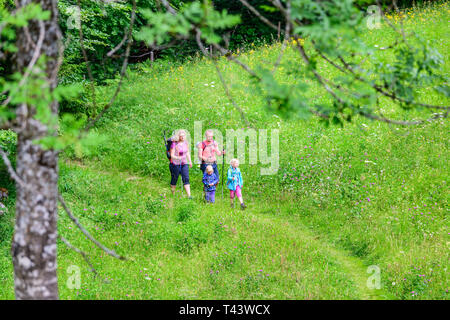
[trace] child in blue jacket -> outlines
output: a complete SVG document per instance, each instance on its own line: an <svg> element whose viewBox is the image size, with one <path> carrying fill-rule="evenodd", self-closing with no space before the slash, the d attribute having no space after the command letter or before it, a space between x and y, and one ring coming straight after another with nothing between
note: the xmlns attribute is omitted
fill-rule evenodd
<svg viewBox="0 0 450 320"><path fill-rule="evenodd" d="M227 186L230 191L231 207L234 208L234 197L237 196L240 202L241 209L245 210L246 206L243 201L241 190L243 185L242 175L239 168L239 159L231 159L230 167L227 172Z"/></svg>
<svg viewBox="0 0 450 320"><path fill-rule="evenodd" d="M209 164L206 168L204 176L202 181L205 187L205 198L206 202L215 203L215 195L216 185L219 181L219 177L214 173L214 168L210 165Z"/></svg>

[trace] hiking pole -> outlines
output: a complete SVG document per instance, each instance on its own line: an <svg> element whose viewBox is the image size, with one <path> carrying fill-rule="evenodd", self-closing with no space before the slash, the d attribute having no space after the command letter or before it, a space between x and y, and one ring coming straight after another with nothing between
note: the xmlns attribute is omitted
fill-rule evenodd
<svg viewBox="0 0 450 320"><path fill-rule="evenodd" d="M223 147L222 154L223 159L222 168L222 201L223 199L223 181L224 177L223 173L224 169L224 149Z"/></svg>
<svg viewBox="0 0 450 320"><path fill-rule="evenodd" d="M181 197L182 199L184 185L183 183L182 176L183 178L182 171L182 160L180 160L180 173L179 173L181 177L180 181L181 183Z"/></svg>

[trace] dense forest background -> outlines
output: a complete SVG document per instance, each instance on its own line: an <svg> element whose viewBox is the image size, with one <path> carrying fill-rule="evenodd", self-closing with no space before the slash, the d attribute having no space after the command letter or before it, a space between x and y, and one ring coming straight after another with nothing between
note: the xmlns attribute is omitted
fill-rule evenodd
<svg viewBox="0 0 450 320"><path fill-rule="evenodd" d="M108 79L112 78L119 73L125 48L123 47L110 57L106 56L108 52L120 43L129 24L132 5L130 1L114 0L107 1L95 0L81 0L81 17L84 42L89 60L92 65L94 78L101 83ZM87 78L87 72L85 62L80 46L80 35L74 18L78 9L76 0L60 0L58 4L61 16L59 20L60 26L63 32L65 48L64 59L60 72L60 83L64 84L81 82ZM229 39L229 49L233 51L239 48L243 49L252 43L256 45L276 41L280 35L261 21L237 0L211 0L216 10L225 10L229 13L239 15L242 22L234 28L222 30L222 35L227 35ZM184 61L200 50L193 40L182 40L163 49L151 48L140 41L134 41L131 49L130 64L138 63L151 58L153 54L154 59L167 59ZM155 11L161 9L156 0L141 0L137 2L138 8L135 26L134 30L138 30L146 23L141 11L148 9ZM281 20L280 11L272 12L268 6L269 2L264 0L248 1L256 8L260 9L262 14L275 24ZM5 75L10 73L11 61L13 53L6 52L0 61L0 72ZM398 0L397 3L399 7L418 6L427 1ZM377 0L356 0L355 4L365 12L368 6L376 4ZM0 9L14 10L14 0L0 0ZM173 0L171 4L178 8L191 1ZM392 3L390 0L380 0L387 10ZM62 111L70 111L64 109L64 103Z"/></svg>

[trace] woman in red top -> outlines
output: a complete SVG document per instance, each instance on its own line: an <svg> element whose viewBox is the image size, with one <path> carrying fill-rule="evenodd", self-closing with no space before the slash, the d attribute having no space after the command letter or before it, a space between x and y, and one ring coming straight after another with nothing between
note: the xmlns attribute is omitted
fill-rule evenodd
<svg viewBox="0 0 450 320"><path fill-rule="evenodd" d="M202 141L198 146L198 157L202 162L200 167L204 174L205 173L206 167L210 164L212 166L215 174L219 177L217 166L216 155L220 156L226 152L224 151L219 151L217 143L213 139L214 135L212 130L209 129L205 132L206 140Z"/></svg>

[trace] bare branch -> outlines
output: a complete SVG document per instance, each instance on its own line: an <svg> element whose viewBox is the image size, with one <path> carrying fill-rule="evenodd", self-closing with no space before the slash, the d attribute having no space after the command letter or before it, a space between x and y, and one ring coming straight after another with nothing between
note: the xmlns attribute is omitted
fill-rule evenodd
<svg viewBox="0 0 450 320"><path fill-rule="evenodd" d="M177 13L176 11L167 0L158 0L158 2L161 2L167 10L170 13L174 15Z"/></svg>
<svg viewBox="0 0 450 320"><path fill-rule="evenodd" d="M211 44L222 54L225 55L227 59L233 61L240 66L251 75L256 78L260 80L260 77L247 65L232 55L231 51L230 51L224 48L218 44L214 43L215 44Z"/></svg>
<svg viewBox="0 0 450 320"><path fill-rule="evenodd" d="M121 260L125 260L126 258L120 255L119 255L114 251L107 248L95 239L91 235L81 224L78 220L72 213L66 204L61 194L59 192L58 195L58 199L69 217L74 223L82 232L89 239L96 245L105 252L109 255L110 255Z"/></svg>
<svg viewBox="0 0 450 320"><path fill-rule="evenodd" d="M38 21L40 28L40 32L38 40L38 42L34 51L32 58L29 63L21 80L18 85L18 88L22 87L25 83L32 71L34 66L38 59L39 58L41 49L43 44L45 33L45 26L42 20L38 20ZM8 95L8 98L1 104L3 105L7 105L10 101L12 97Z"/></svg>
<svg viewBox="0 0 450 320"><path fill-rule="evenodd" d="M381 14L383 18L391 28L392 29L397 33L401 35L404 43L410 47L410 46L407 42L405 33L403 27L402 18L400 18L401 28L401 30L398 30L395 26L386 16L379 1L380 0L376 0L377 6L379 7ZM399 12L398 8L396 4L396 0L393 0L393 4L397 12Z"/></svg>
<svg viewBox="0 0 450 320"><path fill-rule="evenodd" d="M372 113L365 112L354 108L357 112L357 113L365 117L370 119L392 124L407 126L412 125L416 125L421 124L427 121L431 121L440 118L446 118L448 114L448 107L447 112L443 114L437 113L432 117L428 119L424 120L412 121L401 121L388 119L383 116L378 116ZM338 101L342 104L348 104L337 96L335 92L330 88L326 85L327 80L318 74L317 71L313 69L312 71L316 78L323 87ZM297 46L305 62L309 65L309 59L302 45L298 43ZM346 62L344 66L351 68ZM346 61L341 57L342 61ZM364 80L365 84L368 82Z"/></svg>
<svg viewBox="0 0 450 320"><path fill-rule="evenodd" d="M96 101L95 88L95 84L91 68L89 59L88 59L86 50L84 46L84 39L81 18L80 21L79 33L80 41L80 46L85 62L91 87L92 94L92 98L94 109L95 111L97 108ZM80 0L77 0L77 4L79 11L80 13L81 11L81 7Z"/></svg>
<svg viewBox="0 0 450 320"><path fill-rule="evenodd" d="M218 66L217 62L214 58L210 58L213 60L216 70L227 95L230 100L235 108L237 109L240 114L242 119L246 124L249 127L253 128L253 127L249 122L246 117L244 112L243 111L237 104L231 95L231 94L227 85ZM196 40L198 45L202 52L205 56L209 57L209 55L204 46L201 40L201 32L198 28L196 34Z"/></svg>
<svg viewBox="0 0 450 320"><path fill-rule="evenodd" d="M121 42L114 48L107 53L107 57L110 57L116 53L123 45L126 41L128 36L128 32L127 31L124 35L124 36Z"/></svg>
<svg viewBox="0 0 450 320"><path fill-rule="evenodd" d="M361 76L357 74L353 67L339 54L338 59L343 63L343 67L339 65L327 57L322 51L318 49L313 41L313 46L316 52L326 61L331 65L340 71L346 74L351 74L357 80L368 85L384 96L388 97L392 100L395 100L400 102L419 106L431 109L435 109L448 110L450 106L439 106L422 103L419 102L409 101L397 96L393 93L386 91L380 86L372 83L366 79Z"/></svg>
<svg viewBox="0 0 450 320"><path fill-rule="evenodd" d="M356 79L365 83L371 86L380 93L395 100L402 102L421 106L429 108L442 109L447 110L445 114L435 114L431 119L410 122L387 119L383 116L379 116L361 111L357 111L359 114L371 119L393 124L406 125L414 125L440 118L447 118L449 106L434 106L422 103L411 102L399 97L392 93L386 91L378 85L371 83L354 72L353 68L340 57L341 61L345 63L343 68L327 57L315 46L316 51L320 54L323 59L342 72L347 73L350 71ZM334 99L344 106L350 104L336 94L328 85L329 84L339 90L343 91L342 87L335 85L330 81L321 76L315 69L311 69L317 80ZM260 80L262 79L254 73L249 67L237 59L226 49L217 44L212 44L220 53L225 55L230 60L238 64L251 75ZM282 12L287 21L286 28L288 31L288 26L292 23L290 15L290 2L289 0L285 9L279 0L270 0L270 2ZM303 46L298 42L297 47L305 63L309 64L310 60ZM202 51L205 55L206 50L201 42L201 34L199 29L194 26L196 33L197 42ZM265 23L258 11L244 0L239 1L248 8ZM176 10L172 8L167 0L160 0L171 14L176 14ZM216 69L227 93L231 101L235 104L229 93L220 72L216 64ZM310 109L311 112L325 119L330 117L313 109ZM403 36L403 39L406 44L406 36L403 29L400 32L388 21L392 28ZM275 65L274 72L278 65L282 55L283 49L280 54ZM393 45L380 49L385 50L394 47L397 41ZM279 29L270 22L268 25L275 29ZM300 39L296 36L297 43ZM351 106L356 110L358 108ZM352 93L355 97L357 95Z"/></svg>
<svg viewBox="0 0 450 320"><path fill-rule="evenodd" d="M28 27L26 24L23 28L25 36L26 36L27 40L28 43L34 48L36 48L36 43L34 43L34 42L31 38Z"/></svg>
<svg viewBox="0 0 450 320"><path fill-rule="evenodd" d="M279 30L277 29L279 28L272 23L266 18L257 10L245 0L238 0L245 6L253 13L263 22L275 30Z"/></svg>
<svg viewBox="0 0 450 320"><path fill-rule="evenodd" d="M308 110L312 113L324 119L329 119L329 115L328 115L321 113L314 109L310 108Z"/></svg>
<svg viewBox="0 0 450 320"><path fill-rule="evenodd" d="M74 246L66 239L63 236L59 235L58 236L62 242L66 244L69 248L80 254L89 266L90 267L92 272L97 276L98 274L97 272L90 261L86 253Z"/></svg>
<svg viewBox="0 0 450 320"><path fill-rule="evenodd" d="M62 66L64 55L64 50L65 48L63 42L61 41L62 37L62 33L60 29L58 27L56 31L57 31L58 51L58 56L55 69L53 67L52 73L50 77L50 83L57 83L58 72L60 69L61 64ZM56 15L58 11L56 7L53 8L53 9ZM70 41L70 34L69 34L67 42L68 44Z"/></svg>
<svg viewBox="0 0 450 320"><path fill-rule="evenodd" d="M275 61L274 67L272 71L272 74L274 74L281 61L283 54L285 50L290 37L291 17L291 1L287 1L287 13L286 20L285 35L281 49L276 62Z"/></svg>
<svg viewBox="0 0 450 320"><path fill-rule="evenodd" d="M133 6L129 28L127 37L128 41L124 60L122 66L119 83L113 95L110 100L100 113L92 120L86 126L83 131L86 132L100 119L113 104L117 96L120 91L123 81L124 76L128 65L129 56L132 42L133 42L132 36L132 32L135 20L136 14L136 0L133 0Z"/></svg>
<svg viewBox="0 0 450 320"><path fill-rule="evenodd" d="M28 187L24 181L20 178L14 169L8 157L8 156L0 146L0 154L7 168L9 174L14 181L20 186L25 189L28 189Z"/></svg>
<svg viewBox="0 0 450 320"><path fill-rule="evenodd" d="M399 18L400 16L400 31L403 38L403 42L411 48L408 43L407 40L404 29L403 22L403 18L401 13L397 5L396 0L393 0L393 4L395 9L398 15L398 13L400 13Z"/></svg>
<svg viewBox="0 0 450 320"><path fill-rule="evenodd" d="M364 111L359 111L358 113L363 116L370 119L379 121L384 122L390 124L400 125L405 126L409 126L422 124L426 122L430 122L434 120L442 118L446 118L448 114L448 112L443 114L441 113L435 113L432 117L425 120L409 121L405 121L393 120L386 118L383 116L378 116L372 113L362 112Z"/></svg>
<svg viewBox="0 0 450 320"><path fill-rule="evenodd" d="M318 81L332 97L341 103L341 104L345 105L348 104L344 101L338 96L335 93L325 82L320 74L313 68L311 70ZM298 37L296 37L297 43L297 47L305 63L308 65L310 64L310 60L305 51L303 45L302 46L298 40Z"/></svg>
<svg viewBox="0 0 450 320"><path fill-rule="evenodd" d="M288 16L287 11L283 6L279 0L270 0L270 2L282 12L285 17Z"/></svg>
<svg viewBox="0 0 450 320"><path fill-rule="evenodd" d="M370 86L378 92L385 96L397 101L408 104L415 105L431 109L435 109L448 110L450 106L441 106L433 105L417 102L407 100L397 96L393 93L384 90L381 86L371 83L366 79L356 73L349 63L347 63L343 57L339 55L338 59L339 58L343 64L346 70L347 70L353 75L355 79L366 84Z"/></svg>
<svg viewBox="0 0 450 320"><path fill-rule="evenodd" d="M255 77L259 79L261 78L248 66L232 55L232 53L228 50L216 43L211 44L222 54L226 56L228 60L232 60L233 61L239 65L250 74L254 77ZM157 0L161 2L164 6L171 14L176 15L177 13L176 11L170 4L167 0ZM201 32L199 28L195 26L193 26L194 31L196 32L196 36L198 36L199 31L201 36Z"/></svg>
<svg viewBox="0 0 450 320"><path fill-rule="evenodd" d="M151 54L151 52L157 50L163 50L171 47L180 39L176 39L174 40L169 42L169 43L162 45L150 45L148 46L152 51L149 51L143 54L135 56L136 55L131 55L128 57L135 58L140 58Z"/></svg>
<svg viewBox="0 0 450 320"><path fill-rule="evenodd" d="M8 130L13 128L14 126L14 125L13 121L10 121L6 120L0 123L0 130Z"/></svg>

